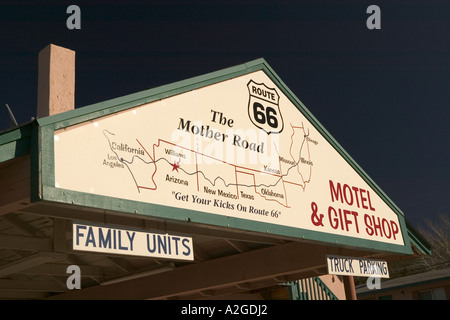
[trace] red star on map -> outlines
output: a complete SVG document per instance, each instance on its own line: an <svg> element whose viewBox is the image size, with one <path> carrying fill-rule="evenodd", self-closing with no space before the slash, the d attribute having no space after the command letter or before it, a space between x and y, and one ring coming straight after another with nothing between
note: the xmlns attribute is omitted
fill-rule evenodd
<svg viewBox="0 0 450 320"><path fill-rule="evenodd" d="M172 165L173 168L172 171L176 170L178 173L178 168L180 167L179 160L176 164L175 161Z"/></svg>

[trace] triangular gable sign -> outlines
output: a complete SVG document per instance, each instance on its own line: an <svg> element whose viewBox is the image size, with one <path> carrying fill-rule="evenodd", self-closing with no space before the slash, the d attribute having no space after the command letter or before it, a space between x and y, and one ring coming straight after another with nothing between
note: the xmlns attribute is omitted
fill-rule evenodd
<svg viewBox="0 0 450 320"><path fill-rule="evenodd" d="M43 181L43 200L70 202L70 196L77 199L78 204L153 216L273 234L391 251L406 252L404 237L405 223L401 213L334 140L275 74L263 59L246 65L222 71L167 87L141 93L132 97L125 103L114 100L70 114L54 121L42 119L42 124L51 127L53 145L49 178Z"/></svg>

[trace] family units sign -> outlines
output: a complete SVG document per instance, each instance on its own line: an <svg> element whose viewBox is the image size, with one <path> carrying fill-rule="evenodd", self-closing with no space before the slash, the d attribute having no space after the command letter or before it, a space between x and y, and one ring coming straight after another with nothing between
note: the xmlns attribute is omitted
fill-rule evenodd
<svg viewBox="0 0 450 320"><path fill-rule="evenodd" d="M159 99L54 131L54 175L55 189L70 190L90 195L119 199L174 209L173 217L191 214L201 223L219 221L215 217L241 222L236 227L272 232L299 237L314 233L334 239L362 239L370 242L404 246L402 223L391 208L330 142L318 125L309 120L275 80L263 70L258 70Z"/></svg>
<svg viewBox="0 0 450 320"><path fill-rule="evenodd" d="M148 232L136 230L86 224L82 223L73 223L72 228L72 233L73 249L76 250L103 253L139 256L146 257L161 258L192 261L194 259L192 238L177 235Z"/></svg>

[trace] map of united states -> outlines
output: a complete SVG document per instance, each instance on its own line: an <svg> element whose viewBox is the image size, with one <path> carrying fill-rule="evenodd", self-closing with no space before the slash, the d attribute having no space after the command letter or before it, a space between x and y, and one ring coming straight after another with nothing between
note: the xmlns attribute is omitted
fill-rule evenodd
<svg viewBox="0 0 450 320"><path fill-rule="evenodd" d="M309 131L301 124L297 126L290 124L290 142L280 146L279 142L272 144L276 155L275 160L267 164L256 163L236 163L223 156L218 156L213 153L191 147L175 143L167 139L158 139L152 144L144 145L138 136L132 141L126 141L117 134L105 129L103 133L117 163L126 167L136 186L136 192L140 193L151 192L158 189L161 183L169 183L189 187L206 194L215 195L230 199L249 200L262 199L273 202L288 208L290 196L288 191L294 187L303 191L311 181L314 163L312 159L312 146L317 145L316 141L309 137Z"/></svg>

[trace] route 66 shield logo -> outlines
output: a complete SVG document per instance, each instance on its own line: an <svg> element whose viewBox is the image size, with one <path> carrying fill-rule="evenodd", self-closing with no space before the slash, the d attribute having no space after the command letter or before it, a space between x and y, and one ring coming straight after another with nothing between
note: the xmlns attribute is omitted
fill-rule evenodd
<svg viewBox="0 0 450 320"><path fill-rule="evenodd" d="M275 89L267 87L264 83L257 83L252 80L251 79L247 85L249 92L248 114L250 119L255 126L263 130L268 134L275 133L281 133L284 127L283 119L279 107L279 95Z"/></svg>

